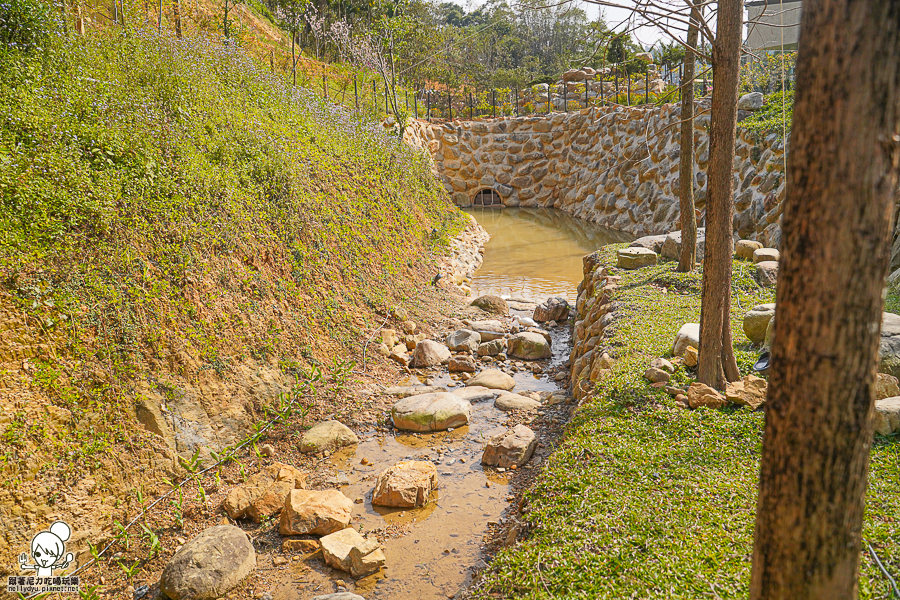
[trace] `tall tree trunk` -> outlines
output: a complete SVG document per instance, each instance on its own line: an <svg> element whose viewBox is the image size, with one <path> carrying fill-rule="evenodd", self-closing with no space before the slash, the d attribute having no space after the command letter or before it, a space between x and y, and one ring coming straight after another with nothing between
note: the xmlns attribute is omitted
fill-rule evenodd
<svg viewBox="0 0 900 600"><path fill-rule="evenodd" d="M784 205L782 251L777 297L777 312L761 465L750 600L823 600L856 598L865 489L873 427L872 397L877 364L884 280L889 262L892 203L900 174L900 4L893 0L819 0L803 6L790 153L787 160L788 192Z"/></svg>
<svg viewBox="0 0 900 600"><path fill-rule="evenodd" d="M84 22L81 3L82 0L76 0L75 11L75 29L76 33L80 35L84 35Z"/></svg>
<svg viewBox="0 0 900 600"><path fill-rule="evenodd" d="M689 272L693 270L696 262L696 234L697 227L693 187L694 173L694 98L695 54L691 50L697 48L699 33L699 11L694 7L692 1L688 0L691 5L691 18L688 31L684 62L684 74L682 80L680 163L679 171L681 226L681 247L678 268L678 272Z"/></svg>
<svg viewBox="0 0 900 600"><path fill-rule="evenodd" d="M180 12L180 0L172 0L173 17L174 23L175 28L176 38L182 38L182 26Z"/></svg>
<svg viewBox="0 0 900 600"><path fill-rule="evenodd" d="M718 5L716 38L712 50L714 77L711 114L710 143L710 159L708 168L707 221L702 294L698 380L718 389L724 389L726 382L738 379L739 375L733 349L730 314L733 231L733 169L737 108L743 4L741 0L720 0Z"/></svg>

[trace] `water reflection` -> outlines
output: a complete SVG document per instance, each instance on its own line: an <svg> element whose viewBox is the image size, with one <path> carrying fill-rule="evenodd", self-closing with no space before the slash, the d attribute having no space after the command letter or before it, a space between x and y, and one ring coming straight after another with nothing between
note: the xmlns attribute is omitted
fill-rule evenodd
<svg viewBox="0 0 900 600"><path fill-rule="evenodd" d="M491 238L485 249L484 263L473 278L472 295L492 294L538 300L551 296L562 296L574 302L576 289L583 276L582 257L608 244L633 240L631 235L572 217L561 211L551 209L493 208L473 208L466 210L490 233Z"/></svg>

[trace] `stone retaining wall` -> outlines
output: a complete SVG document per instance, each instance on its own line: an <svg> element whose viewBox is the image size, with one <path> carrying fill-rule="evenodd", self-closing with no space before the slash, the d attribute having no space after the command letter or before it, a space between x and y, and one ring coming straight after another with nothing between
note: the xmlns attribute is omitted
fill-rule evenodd
<svg viewBox="0 0 900 600"><path fill-rule="evenodd" d="M505 206L560 208L578 217L639 236L664 233L680 229L679 188L680 106L672 104L652 107L607 107L541 116L504 118L434 124L415 120L407 128L403 138L412 145L428 150L434 160L435 170L458 206L470 206L479 190L495 189ZM734 228L742 239L757 239L766 246L779 246L781 205L785 195L784 145L774 133L764 137L739 129L734 167L736 186ZM695 169L696 201L703 223L709 150L709 105L699 102L695 122Z"/></svg>
<svg viewBox="0 0 900 600"><path fill-rule="evenodd" d="M583 258L584 270L584 279L578 287L578 295L572 340L573 346L570 356L570 371L572 394L579 401L612 365L612 359L604 350L601 342L607 326L611 321L616 305L610 298L617 285L618 278L609 276L605 265L601 263L599 253L595 252Z"/></svg>

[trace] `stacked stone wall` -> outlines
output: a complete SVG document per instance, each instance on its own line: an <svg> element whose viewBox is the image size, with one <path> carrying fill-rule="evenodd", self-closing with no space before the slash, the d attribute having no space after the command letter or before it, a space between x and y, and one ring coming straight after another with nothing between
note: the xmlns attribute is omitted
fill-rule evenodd
<svg viewBox="0 0 900 600"><path fill-rule="evenodd" d="M583 397L612 365L612 359L605 351L602 342L606 328L612 320L616 304L611 299L612 293L616 289L618 278L609 276L606 267L600 262L599 253L595 252L583 258L583 267L584 278L578 289L575 320L573 330L573 347L569 358L572 391L575 398L579 400Z"/></svg>
<svg viewBox="0 0 900 600"><path fill-rule="evenodd" d="M458 206L470 206L479 190L494 189L507 207L553 207L587 220L639 236L664 233L680 229L679 186L680 108L673 104L649 107L605 107L552 115L451 122L437 125L415 120L403 135L409 144L428 150L434 160L435 170ZM744 239L757 239L767 246L777 246L780 240L780 215L785 192L784 143L774 134L763 136L739 129L734 166L735 190L734 230ZM695 178L696 202L703 224L709 154L709 107L698 102L695 124Z"/></svg>

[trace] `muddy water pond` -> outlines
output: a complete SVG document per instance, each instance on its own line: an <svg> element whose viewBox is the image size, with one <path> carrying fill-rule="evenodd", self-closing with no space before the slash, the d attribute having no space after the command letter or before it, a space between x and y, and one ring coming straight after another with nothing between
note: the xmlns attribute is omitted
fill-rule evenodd
<svg viewBox="0 0 900 600"><path fill-rule="evenodd" d="M416 434L389 429L360 432L360 444L335 453L327 460L336 474L332 481L354 502L351 525L365 535L396 526L403 530L400 535L388 535L383 541L386 569L358 581L325 565L321 558L292 563L270 592L273 600L303 600L347 589L369 600L444 600L454 597L471 582L472 568L484 565L482 545L490 528L505 527L506 512L514 498L509 483L511 472L481 466L481 459L486 441L508 429L510 415L495 408L492 400L473 402L470 423L452 431ZM511 315L532 316L533 304L553 295L575 300L575 289L582 278L582 257L606 244L623 240L622 236L556 211L539 209L488 209L471 212L492 236L486 248L483 267L474 275L473 294L496 293L522 300L511 304ZM379 473L402 460L428 460L436 465L440 487L425 507L413 510L387 509L371 505L373 487ZM516 383L513 392L560 390L551 373L567 358L570 351L569 327L561 326L551 329L553 355L535 375L528 364L514 360L479 366L501 368L512 375ZM550 453L552 442L539 432L549 423L556 428L567 419L571 407L562 404L542 407L524 422L533 419L540 443L530 464L537 465ZM443 370L419 374L421 381L453 391L463 385Z"/></svg>
<svg viewBox="0 0 900 600"><path fill-rule="evenodd" d="M467 210L492 237L485 247L484 264L474 276L471 287L473 296L488 294L519 297L534 301L541 301L550 296L564 297L571 301L576 299L576 287L583 277L582 257L607 244L628 241L634 239L627 234L573 217L561 211L550 209L501 208L476 208Z"/></svg>

